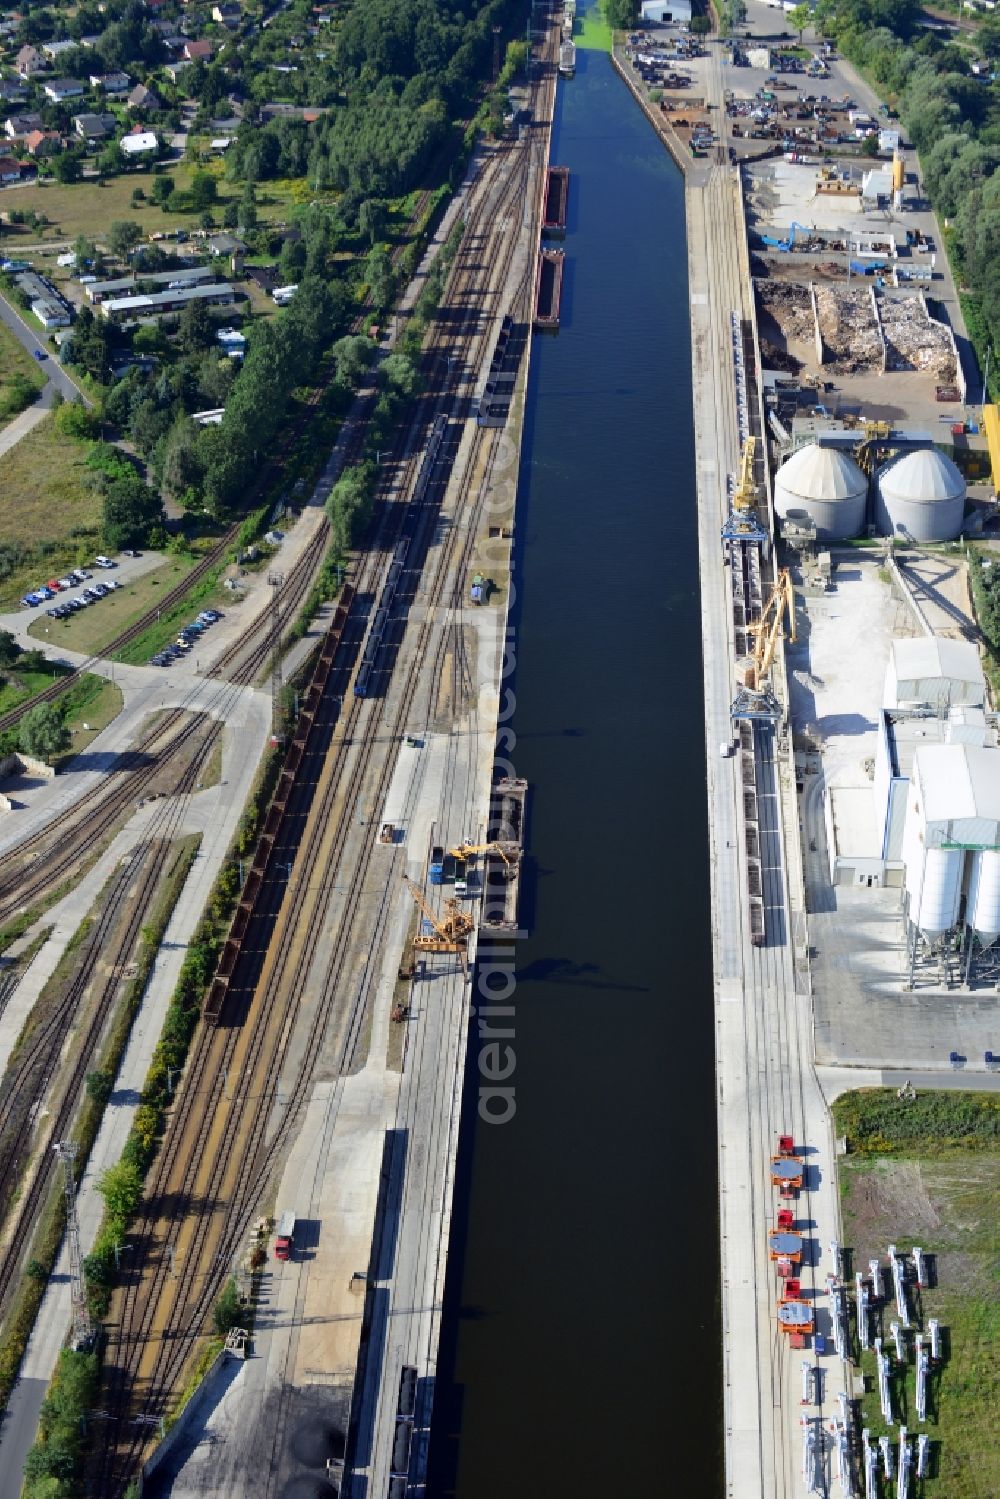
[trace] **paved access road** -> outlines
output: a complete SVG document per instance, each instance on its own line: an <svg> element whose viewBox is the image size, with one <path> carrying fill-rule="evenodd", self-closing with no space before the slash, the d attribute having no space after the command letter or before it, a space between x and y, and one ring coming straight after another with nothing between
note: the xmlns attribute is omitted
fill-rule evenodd
<svg viewBox="0 0 1000 1499"><path fill-rule="evenodd" d="M88 407L93 404L58 362L45 342L20 315L4 297L0 296L0 318L33 358L38 351L46 354L46 360L40 364L49 377L39 399L43 408L50 409L54 403L55 391L59 391L66 400L82 400Z"/></svg>

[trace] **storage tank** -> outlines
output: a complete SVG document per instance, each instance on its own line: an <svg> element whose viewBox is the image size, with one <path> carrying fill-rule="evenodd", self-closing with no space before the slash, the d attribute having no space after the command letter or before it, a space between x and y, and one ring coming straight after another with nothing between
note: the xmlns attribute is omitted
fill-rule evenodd
<svg viewBox="0 0 1000 1499"><path fill-rule="evenodd" d="M990 948L1000 934L1000 850L986 849L972 854L967 909L967 923L973 930L983 948Z"/></svg>
<svg viewBox="0 0 1000 1499"><path fill-rule="evenodd" d="M777 515L782 519L808 517L815 523L817 540L838 540L857 536L864 527L868 480L853 458L840 450L811 443L797 450L777 471L774 486L774 502Z"/></svg>
<svg viewBox="0 0 1000 1499"><path fill-rule="evenodd" d="M955 464L935 448L915 450L894 459L882 467L878 475L876 517L878 527L883 534L924 542L951 540L962 530L967 486Z"/></svg>
<svg viewBox="0 0 1000 1499"><path fill-rule="evenodd" d="M909 901L909 918L927 938L932 940L941 936L955 925L958 915L964 869L965 850L961 849L927 849L924 854L922 844L917 847L904 848L905 886Z"/></svg>

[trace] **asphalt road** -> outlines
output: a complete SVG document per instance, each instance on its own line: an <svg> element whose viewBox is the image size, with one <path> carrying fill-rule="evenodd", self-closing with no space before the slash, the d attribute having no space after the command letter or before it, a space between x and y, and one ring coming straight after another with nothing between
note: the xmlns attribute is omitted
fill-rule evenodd
<svg viewBox="0 0 1000 1499"><path fill-rule="evenodd" d="M46 357L42 367L49 378L39 397L41 405L47 409L53 406L57 388L66 400L82 399L89 406L93 404L59 364L42 340L12 306L4 298L0 298L0 319L34 358L36 350L45 353Z"/></svg>

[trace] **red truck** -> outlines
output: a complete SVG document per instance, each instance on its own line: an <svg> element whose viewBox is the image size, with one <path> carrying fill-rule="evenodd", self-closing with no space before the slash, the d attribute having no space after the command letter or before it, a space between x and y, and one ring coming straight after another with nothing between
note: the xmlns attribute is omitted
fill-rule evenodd
<svg viewBox="0 0 1000 1499"><path fill-rule="evenodd" d="M281 1214L277 1227L274 1250L276 1259L286 1261L291 1258L294 1245L294 1237L296 1222L295 1212L286 1211Z"/></svg>

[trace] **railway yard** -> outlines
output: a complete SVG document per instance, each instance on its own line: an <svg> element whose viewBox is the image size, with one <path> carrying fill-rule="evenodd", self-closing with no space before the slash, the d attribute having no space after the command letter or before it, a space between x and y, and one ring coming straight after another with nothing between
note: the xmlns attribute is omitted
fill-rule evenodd
<svg viewBox="0 0 1000 1499"><path fill-rule="evenodd" d="M64 1200L62 1156L117 1038L105 1107L75 1194L80 1236L68 1235L45 1291L0 1434L0 1469L19 1476L69 1323L79 1342L92 1337L77 1258L96 1242L103 1206L98 1183L135 1125L172 998L211 901L224 914L185 1064L154 1078L162 1131L116 1263L103 1329L101 1407L88 1443L87 1492L225 1496L341 1492L402 1498L424 1490L475 962L514 951L526 790L498 760L520 429L531 327L557 330L564 260L540 235L565 236L568 177L548 159L564 16L537 6L518 127L476 154L389 336L398 334L433 255L461 221L459 246L422 354L423 390L379 465L371 536L300 640L294 626L330 549L324 502L340 473L360 456L371 390L360 393L311 495L264 569L167 668L116 660L232 548L235 527L162 599L94 656L61 651L70 670L112 677L123 693L119 716L56 777L19 776L0 833L0 918L7 975L0 991L0 1317L11 1314L45 1215ZM919 1248L851 1281L844 1249L831 1099L859 1084L942 1085L992 1086L1000 878L997 726L978 656L965 559L940 549L960 534L984 536L995 515L980 424L970 418L975 370L950 273L929 258L934 215L896 199L897 221L795 153L759 160L778 126L746 59L675 35L659 60L655 40L630 37L613 61L685 173L712 896L726 1471L730 1499L877 1495L849 1321L867 1351L870 1308L914 1305L925 1274ZM206 1334L229 1281L250 1324L205 1361ZM917 1483L930 1448L902 1432L896 1462ZM865 667L845 671L842 607L856 611L853 646ZM816 150L839 121L802 108ZM897 181L915 183L918 165L897 148ZM150 556L121 566L130 581L161 563ZM0 617L23 644L29 616ZM774 22L753 2L758 38Z"/></svg>

